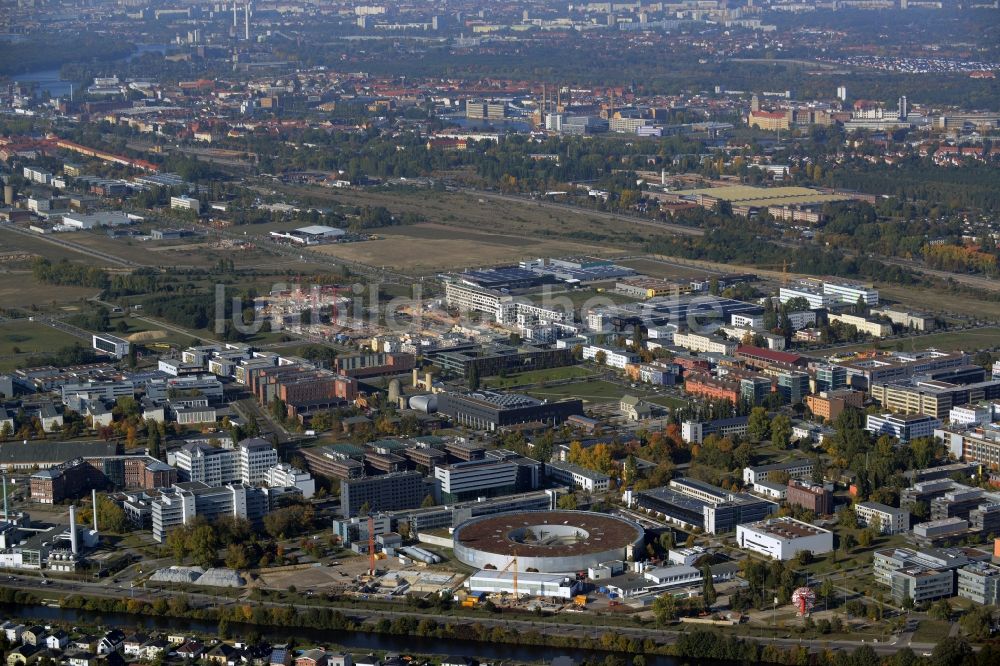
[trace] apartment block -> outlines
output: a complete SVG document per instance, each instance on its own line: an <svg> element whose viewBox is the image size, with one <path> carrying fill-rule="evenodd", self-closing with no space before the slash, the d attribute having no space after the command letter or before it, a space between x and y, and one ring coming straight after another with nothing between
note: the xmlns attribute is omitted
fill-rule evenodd
<svg viewBox="0 0 1000 666"><path fill-rule="evenodd" d="M932 437L936 428L941 427L941 421L934 417L918 414L884 414L880 415L868 414L865 429L877 436L885 434L898 438L903 443L924 437Z"/></svg>

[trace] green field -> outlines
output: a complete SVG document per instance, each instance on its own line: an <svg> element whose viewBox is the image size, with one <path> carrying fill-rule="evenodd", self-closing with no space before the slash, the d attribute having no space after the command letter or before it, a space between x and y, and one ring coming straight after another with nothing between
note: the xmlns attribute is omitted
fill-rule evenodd
<svg viewBox="0 0 1000 666"><path fill-rule="evenodd" d="M587 402L608 402L618 400L623 395L630 391L617 384L601 380L590 380L563 385L532 389L525 392L535 397L543 399L556 400L568 398L579 398Z"/></svg>
<svg viewBox="0 0 1000 666"><path fill-rule="evenodd" d="M936 643L942 640L948 636L951 629L951 623L943 621L925 619L927 620L921 620L916 631L914 632L913 639L916 642Z"/></svg>
<svg viewBox="0 0 1000 666"><path fill-rule="evenodd" d="M82 340L43 324L22 319L4 322L0 322L0 371L8 371L21 366L33 355L50 352L75 343L84 344Z"/></svg>
<svg viewBox="0 0 1000 666"><path fill-rule="evenodd" d="M971 351L982 349L995 349L1000 347L1000 328L994 327L976 329L916 335L903 339L888 340L879 342L839 347L834 350L826 350L820 352L830 356L829 352L840 354L866 350L874 348L888 350L913 351L934 348L944 351L954 351L958 350Z"/></svg>
<svg viewBox="0 0 1000 666"><path fill-rule="evenodd" d="M504 377L495 377L483 382L484 386L490 388L507 388L515 386L532 385L544 382L563 380L589 376L593 374L591 370L578 366L569 366L556 368L528 371Z"/></svg>

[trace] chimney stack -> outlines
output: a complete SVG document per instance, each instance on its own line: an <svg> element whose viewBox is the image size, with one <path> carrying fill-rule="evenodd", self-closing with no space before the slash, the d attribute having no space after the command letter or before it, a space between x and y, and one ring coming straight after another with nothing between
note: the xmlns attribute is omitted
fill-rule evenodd
<svg viewBox="0 0 1000 666"><path fill-rule="evenodd" d="M75 505L70 505L69 512L70 530L71 550L74 555L78 555L78 541L76 523L75 524L76 516L76 512Z"/></svg>
<svg viewBox="0 0 1000 666"><path fill-rule="evenodd" d="M93 519L93 528L95 532L98 532L98 506L96 488L92 490L92 497Z"/></svg>

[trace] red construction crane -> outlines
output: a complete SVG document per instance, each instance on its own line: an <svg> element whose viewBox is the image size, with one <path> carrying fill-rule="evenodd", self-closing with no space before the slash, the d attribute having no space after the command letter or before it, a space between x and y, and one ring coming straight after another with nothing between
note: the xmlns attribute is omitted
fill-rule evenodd
<svg viewBox="0 0 1000 666"><path fill-rule="evenodd" d="M374 523L373 515L369 514L368 519L368 547L370 567L369 570L369 574L374 576L376 571L375 562L375 546Z"/></svg>

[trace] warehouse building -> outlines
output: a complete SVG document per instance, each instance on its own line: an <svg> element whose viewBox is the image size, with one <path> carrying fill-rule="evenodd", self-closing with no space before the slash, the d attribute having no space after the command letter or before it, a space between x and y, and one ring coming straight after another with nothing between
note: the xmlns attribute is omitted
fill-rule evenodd
<svg viewBox="0 0 1000 666"><path fill-rule="evenodd" d="M715 534L733 531L738 524L761 520L778 510L778 504L749 494L727 491L715 486L689 478L673 479L668 486L636 493L631 490L625 492L623 499L627 506L653 511L668 521L693 528L699 528L708 533Z"/></svg>

